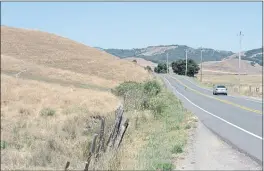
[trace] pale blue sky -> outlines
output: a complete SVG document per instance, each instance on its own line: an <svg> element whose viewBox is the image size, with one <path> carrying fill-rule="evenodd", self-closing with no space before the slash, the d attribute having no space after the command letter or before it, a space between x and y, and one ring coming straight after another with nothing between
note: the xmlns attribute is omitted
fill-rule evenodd
<svg viewBox="0 0 264 171"><path fill-rule="evenodd" d="M14 2L2 2L1 13L2 25L24 28L36 29L57 34L83 43L90 46L96 46L104 48L141 48L153 45L161 45L174 44L187 45L196 48L200 46L222 50L230 50L235 52L239 50L239 39L237 35L240 30L244 33L242 49L246 50L262 47L262 6L261 2L114 2Z"/></svg>

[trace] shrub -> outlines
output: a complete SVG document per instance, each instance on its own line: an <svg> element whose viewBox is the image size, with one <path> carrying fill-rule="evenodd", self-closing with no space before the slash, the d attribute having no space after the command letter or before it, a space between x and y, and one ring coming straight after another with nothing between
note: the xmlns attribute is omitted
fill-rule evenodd
<svg viewBox="0 0 264 171"><path fill-rule="evenodd" d="M146 66L145 69L150 72L152 72L152 68L150 66Z"/></svg>
<svg viewBox="0 0 264 171"><path fill-rule="evenodd" d="M178 144L179 145L175 145L172 150L172 153L176 154L184 152L183 151L182 146Z"/></svg>
<svg viewBox="0 0 264 171"><path fill-rule="evenodd" d="M156 170L170 171L173 170L173 164L171 163L161 163L156 165Z"/></svg>
<svg viewBox="0 0 264 171"><path fill-rule="evenodd" d="M155 80L151 81L149 81L144 84L144 92L151 96L155 96L159 93L161 92L161 85Z"/></svg>
<svg viewBox="0 0 264 171"><path fill-rule="evenodd" d="M7 147L7 142L5 141L1 141L1 149L6 149Z"/></svg>
<svg viewBox="0 0 264 171"><path fill-rule="evenodd" d="M115 95L120 96L124 96L127 92L132 91L136 91L136 89L140 89L141 88L141 84L136 82L128 81L123 83L122 83L113 90L112 91Z"/></svg>
<svg viewBox="0 0 264 171"><path fill-rule="evenodd" d="M191 127L189 124L185 126L185 129L190 129Z"/></svg>
<svg viewBox="0 0 264 171"><path fill-rule="evenodd" d="M158 94L160 94L162 89L161 85L155 80L151 80L153 81L148 81L143 83L131 82L132 81L122 83L112 91L115 95L119 96L124 97L125 101L125 107L127 110L132 108L138 110L153 110L155 114L158 114L162 112L164 104L163 105L162 100L159 99Z"/></svg>
<svg viewBox="0 0 264 171"><path fill-rule="evenodd" d="M43 108L40 112L41 115L44 116L51 116L55 115L55 110L54 110L50 108Z"/></svg>
<svg viewBox="0 0 264 171"><path fill-rule="evenodd" d="M167 65L164 63L159 63L157 67L154 68L154 72L159 73L167 73Z"/></svg>

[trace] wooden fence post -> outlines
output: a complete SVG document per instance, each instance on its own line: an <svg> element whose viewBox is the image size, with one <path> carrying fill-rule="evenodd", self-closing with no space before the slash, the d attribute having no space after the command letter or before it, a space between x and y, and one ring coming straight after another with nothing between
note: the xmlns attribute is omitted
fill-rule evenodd
<svg viewBox="0 0 264 171"><path fill-rule="evenodd" d="M117 139L115 146L117 149L119 147L121 143L126 131L129 124L129 119L126 119L124 123L121 128L119 133Z"/></svg>
<svg viewBox="0 0 264 171"><path fill-rule="evenodd" d="M109 138L108 141L108 148L113 146L115 142L117 136L119 132L120 126L122 121L123 113L124 112L123 108L121 108L116 115L117 116L116 118L114 127L112 133L111 133Z"/></svg>
<svg viewBox="0 0 264 171"><path fill-rule="evenodd" d="M67 161L64 171L68 171L68 170L70 163L71 162Z"/></svg>
<svg viewBox="0 0 264 171"><path fill-rule="evenodd" d="M107 142L105 147L105 136L104 138L105 130L105 118L100 116L98 117L101 121L101 125L99 133L100 134L95 134L94 133L92 141L90 143L90 147L88 157L86 163L85 161L85 166L84 171L88 171L91 161L95 162L99 161L98 160L101 156L101 152L105 152L105 150L110 150L108 149L112 148L116 151L119 147L122 141L129 124L129 119L124 120L123 116L124 110L122 105L121 104L116 111L115 116L115 121L114 125ZM70 163L71 162L67 161L64 171L68 171L68 170ZM92 160L93 155L95 156L94 159L96 160ZM99 135L99 139L97 142L97 140L98 135ZM96 144L98 144L97 148Z"/></svg>
<svg viewBox="0 0 264 171"><path fill-rule="evenodd" d="M94 134L90 149L87 160L84 171L88 171L89 166L92 156L94 153L95 149L96 141L98 134Z"/></svg>
<svg viewBox="0 0 264 171"><path fill-rule="evenodd" d="M101 126L99 135L99 139L98 146L96 152L96 160L98 160L100 151L103 151L104 153L104 143L105 143L104 139L104 135L105 121L104 117L102 117L100 118L101 122Z"/></svg>

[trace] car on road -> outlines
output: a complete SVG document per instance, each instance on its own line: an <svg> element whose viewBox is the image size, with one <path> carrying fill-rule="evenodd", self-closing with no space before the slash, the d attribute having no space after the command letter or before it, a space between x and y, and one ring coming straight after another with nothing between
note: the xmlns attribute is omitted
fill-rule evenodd
<svg viewBox="0 0 264 171"><path fill-rule="evenodd" d="M223 94L225 95L229 94L227 92L227 88L223 85L214 85L213 90L213 95Z"/></svg>

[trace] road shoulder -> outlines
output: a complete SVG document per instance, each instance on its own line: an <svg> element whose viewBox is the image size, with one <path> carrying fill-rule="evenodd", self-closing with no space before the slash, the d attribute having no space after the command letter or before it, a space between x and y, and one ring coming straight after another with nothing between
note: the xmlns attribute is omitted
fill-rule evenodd
<svg viewBox="0 0 264 171"><path fill-rule="evenodd" d="M233 148L218 137L207 128L198 120L196 127L190 130L188 143L185 149L183 154L176 157L174 163L177 170L262 170L261 166L249 157Z"/></svg>

